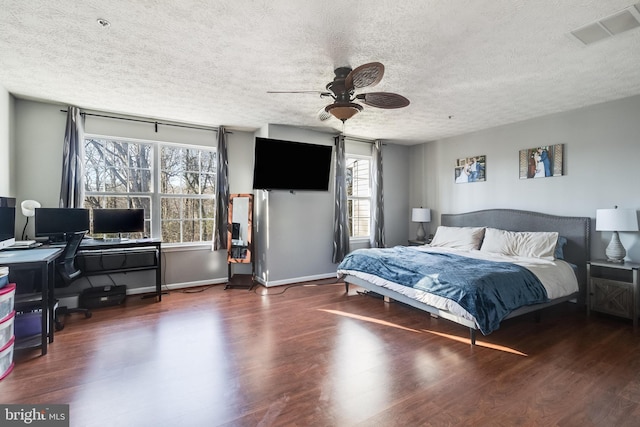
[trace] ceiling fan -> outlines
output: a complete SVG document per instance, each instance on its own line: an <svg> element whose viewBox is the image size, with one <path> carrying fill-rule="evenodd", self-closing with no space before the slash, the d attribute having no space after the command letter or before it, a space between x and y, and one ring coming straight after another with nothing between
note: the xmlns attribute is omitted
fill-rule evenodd
<svg viewBox="0 0 640 427"><path fill-rule="evenodd" d="M352 69L348 67L339 67L334 70L335 76L333 80L326 85L327 91L272 91L268 93L319 93L321 97L331 97L334 102L320 110L317 117L323 121L333 116L344 122L363 110L363 106L353 101L359 101L368 106L385 109L394 109L408 106L410 101L403 96L394 93L384 92L372 92L356 94L356 89L374 86L380 82L384 74L384 65L378 62L371 62Z"/></svg>

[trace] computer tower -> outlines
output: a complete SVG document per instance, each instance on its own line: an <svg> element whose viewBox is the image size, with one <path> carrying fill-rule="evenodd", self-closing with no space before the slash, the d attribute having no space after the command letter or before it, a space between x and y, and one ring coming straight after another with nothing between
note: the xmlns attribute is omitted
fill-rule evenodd
<svg viewBox="0 0 640 427"><path fill-rule="evenodd" d="M123 303L126 298L126 285L118 285L116 286L109 286L90 288L83 290L79 297L79 306L83 308L91 309L118 305Z"/></svg>

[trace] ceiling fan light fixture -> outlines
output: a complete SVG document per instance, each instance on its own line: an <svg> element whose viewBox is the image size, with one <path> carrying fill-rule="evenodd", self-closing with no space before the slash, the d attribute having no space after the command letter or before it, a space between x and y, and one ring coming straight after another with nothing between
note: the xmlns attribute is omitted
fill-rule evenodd
<svg viewBox="0 0 640 427"><path fill-rule="evenodd" d="M343 122L349 119L359 112L364 108L358 104L354 103L335 103L326 107L325 110L332 115Z"/></svg>

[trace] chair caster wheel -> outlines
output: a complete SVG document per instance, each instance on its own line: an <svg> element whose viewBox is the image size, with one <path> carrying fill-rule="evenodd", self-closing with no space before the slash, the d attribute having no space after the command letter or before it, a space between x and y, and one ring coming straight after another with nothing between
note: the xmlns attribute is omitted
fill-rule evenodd
<svg viewBox="0 0 640 427"><path fill-rule="evenodd" d="M55 321L55 329L56 331L60 331L64 329L64 323L57 321Z"/></svg>
<svg viewBox="0 0 640 427"><path fill-rule="evenodd" d="M86 312L85 314L85 318L87 318L87 319L92 317L92 313L90 312Z"/></svg>

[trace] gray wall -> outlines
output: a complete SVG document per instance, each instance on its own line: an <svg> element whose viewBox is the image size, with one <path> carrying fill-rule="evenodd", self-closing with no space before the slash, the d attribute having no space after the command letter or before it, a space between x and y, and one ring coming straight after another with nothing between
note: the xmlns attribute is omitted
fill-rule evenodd
<svg viewBox="0 0 640 427"><path fill-rule="evenodd" d="M11 130L13 97L0 85L0 196L15 196L14 187L12 186L13 180L11 179L13 162L12 160L13 156L12 147L10 143L11 139Z"/></svg>
<svg viewBox="0 0 640 427"><path fill-rule="evenodd" d="M334 276L336 265L332 263L333 189L327 192L255 192L256 213L257 273L263 283L270 286ZM8 180L15 185L17 200L34 199L40 201L44 207L56 207L59 191L66 114L60 111L67 106L20 99L16 99L10 150L15 146L16 156L15 179ZM227 282L226 251L212 251L210 245L167 246L163 247L163 284L170 288ZM388 245L403 244L407 241L409 167L409 147L385 144L383 150L386 238ZM259 135L306 142L333 145L333 136L327 133L270 124L256 133L233 130L229 137L229 167L230 193L252 193L254 135ZM210 131L194 130L160 125L156 134L154 125L88 116L85 123L85 131L91 134L209 146L216 146L216 134ZM118 284L126 284L133 293L151 291L153 282L153 272L138 272L110 276ZM90 279L93 285L113 284L108 277L97 276ZM16 228L20 233L26 219L18 214ZM68 292L87 285L86 279L81 279ZM234 273L247 273L247 266L234 266ZM33 237L33 225L30 221L27 233ZM0 151L3 146L0 135ZM0 109L0 124L3 117Z"/></svg>
<svg viewBox="0 0 640 427"><path fill-rule="evenodd" d="M611 208L615 205L626 208L640 209L640 197L637 161L640 157L640 95L616 101L485 130L461 136L418 145L411 148L411 206L423 205L433 209L431 231L435 230L441 213L455 213L493 208L514 208L561 215L594 217L597 208ZM521 149L554 144L565 144L565 176L536 179L519 179L518 154ZM486 155L486 182L454 184L454 165L456 159L476 155ZM640 261L640 233L619 233L630 259ZM612 235L608 232L594 232L592 236L592 258L601 258Z"/></svg>
<svg viewBox="0 0 640 427"><path fill-rule="evenodd" d="M259 261L257 265L257 277L260 282L268 286L274 286L304 280L310 280L335 276L335 266L331 261L332 253L333 207L333 179L330 179L329 191L297 191L293 193L282 190L266 191L257 189L255 197L259 204L258 211L261 218L261 225L256 232L256 239L259 243ZM267 137L272 138L333 146L333 135L286 126L269 125Z"/></svg>
<svg viewBox="0 0 640 427"><path fill-rule="evenodd" d="M435 231L440 213L452 213L491 208L517 208L562 215L595 216L595 209L615 206L640 209L636 161L640 156L640 120L640 95L629 98L432 142L406 147L388 143L383 146L386 240L388 246L404 243L408 237L414 235L416 226L410 222L410 207L423 206L433 208L433 221L429 226L429 232ZM55 206L58 197L65 115L59 111L63 106L13 98L0 87L0 167L0 194L15 195L19 200L35 199L47 206ZM271 285L333 275L336 267L331 262L331 244L333 196L331 192L320 194L270 192L268 210L257 212L257 226L268 217L273 246L258 247L257 253L262 262L262 279ZM207 283L223 283L226 279L226 261L224 253L211 251L209 247L165 249L165 283L175 287ZM112 120L97 121L88 119L87 132L202 145L215 145L215 133L161 127L157 135L151 126ZM525 148L560 143L565 145L565 176L540 179L520 180L518 176L518 151ZM230 189L232 193L251 192L254 133L234 131L229 137ZM481 183L453 184L454 159L480 154L487 155L487 181ZM332 136L321 132L271 125L256 133L265 136L319 143L333 144ZM620 233L630 259L640 260L640 233ZM601 257L610 238L610 233L593 232L592 257ZM25 219L17 214L16 230L21 232ZM257 204L266 200L256 191ZM315 222L314 227L308 227L307 217Z"/></svg>
<svg viewBox="0 0 640 427"><path fill-rule="evenodd" d="M60 193L60 181L62 165L62 149L65 130L66 115L60 111L62 106L16 99L15 127L16 175L15 174L18 202L28 199L38 200L45 207L57 207ZM26 218L20 214L16 214L16 225L22 231ZM27 233L33 239L33 221L30 221Z"/></svg>
<svg viewBox="0 0 640 427"><path fill-rule="evenodd" d="M414 237L414 230L407 234L407 225L410 221L410 212L409 197L410 179L409 168L411 156L410 147L385 143L382 148L383 158L383 185L385 228L385 243L387 247L399 245L406 245L408 238Z"/></svg>
<svg viewBox="0 0 640 427"><path fill-rule="evenodd" d="M402 244L415 233L416 225L410 222L410 207L423 206L433 208L433 221L429 226L429 232L435 231L440 213L451 213L490 208L516 208L563 215L595 216L595 209L615 206L640 209L640 193L637 189L636 159L640 157L640 120L640 95L629 98L432 142L407 147L389 144L383 146L386 238L387 246ZM0 166L0 193L17 196L18 202L31 198L41 201L44 206L54 206L58 197L65 115L59 111L63 106L13 98L0 87ZM269 194L269 210L258 213L257 223L268 217L278 241L284 244L265 248L258 247L258 257L265 256L262 272L268 284L289 283L306 278L327 277L335 272L335 265L331 263L332 191L325 194L291 194L286 192ZM224 253L211 252L210 247L165 249L165 283L175 287L206 283L223 283L226 279L226 261ZM565 176L540 179L520 180L518 176L518 151L525 148L560 143L565 144ZM163 140L206 145L215 143L215 133L185 132L161 127L157 135L151 126L143 128L120 121L87 121L87 131L153 140ZM251 192L254 133L235 131L229 136L230 188L231 193ZM455 159L480 154L487 155L487 182L454 185L453 170ZM271 125L255 134L318 143L333 144L332 136L325 133ZM620 233L630 259L640 260L640 233ZM601 257L610 238L610 233L593 232L592 257ZM316 224L312 230L303 219L310 211ZM25 219L18 214L16 229L22 231Z"/></svg>
<svg viewBox="0 0 640 427"><path fill-rule="evenodd" d="M333 219L334 181L332 177L328 192L297 191L293 194L287 191L256 191L256 203L260 218L257 229L258 261L256 268L259 281L267 286L271 286L335 276L336 266L332 261L333 241ZM406 225L408 220L408 171L409 147L390 144L384 144L383 149L383 158L386 240L387 246L406 244L408 238ZM258 131L258 135L280 139L328 145L334 145L334 134L280 125L270 125ZM346 153L371 155L371 144L346 140ZM352 244L352 249L369 246L367 242Z"/></svg>
<svg viewBox="0 0 640 427"><path fill-rule="evenodd" d="M62 145L65 128L66 114L60 111L67 106L17 99L15 103L14 137L12 146L16 149L16 166L15 181L18 203L26 199L37 199L45 207L57 207L62 163ZM226 282L227 274L226 251L212 251L209 245L163 247L163 282L169 289L196 285ZM187 129L160 125L156 134L153 125L127 121L93 117L88 116L85 123L85 132L93 134L124 137L145 140L163 141L206 146L217 146L216 133L212 131ZM231 192L251 192L251 181L246 176L252 169L252 155L253 133L234 131L229 135L230 187ZM110 277L118 284L126 284L132 293L152 291L154 280L153 272L115 274ZM93 285L113 284L108 277L97 276L90 279ZM20 233L26 219L19 213L16 218L16 228ZM69 291L86 285L86 279L81 279ZM33 236L33 224L31 220L27 230L29 236Z"/></svg>

